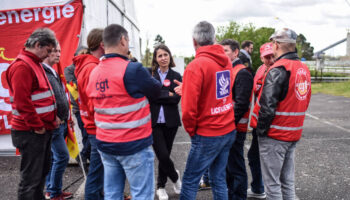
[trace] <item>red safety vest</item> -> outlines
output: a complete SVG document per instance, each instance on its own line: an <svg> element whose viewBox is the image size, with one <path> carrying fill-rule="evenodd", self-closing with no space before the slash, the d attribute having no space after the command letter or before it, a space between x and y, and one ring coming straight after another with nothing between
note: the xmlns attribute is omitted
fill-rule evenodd
<svg viewBox="0 0 350 200"><path fill-rule="evenodd" d="M288 91L285 99L278 103L275 113L275 116L271 123L270 128L267 134L268 136L277 140L286 141L297 141L301 138L303 123L305 118L305 114L309 104L311 97L311 82L310 73L308 67L303 63L298 60L280 59L274 65L269 68L267 73L272 69L276 67L284 66L285 69L290 72L289 85ZM258 103L261 96L261 92L258 99Z"/></svg>
<svg viewBox="0 0 350 200"><path fill-rule="evenodd" d="M32 92L31 97L32 102L38 115L43 122L50 122L55 121L56 115L56 104L54 95L53 91L42 66L35 63L28 57L22 54L19 54L16 59L13 63L14 63L18 60L21 60L31 67L36 75L38 82L38 88ZM12 118L23 122L23 118L18 111L15 104L11 104L12 108ZM11 90L9 90L10 96L10 102L13 103L13 94ZM12 66L10 65L9 69Z"/></svg>
<svg viewBox="0 0 350 200"><path fill-rule="evenodd" d="M251 115L250 125L252 128L256 128L257 127L258 113L260 109L260 106L258 101L257 101L260 94L261 93L262 83L265 78L266 74L265 72L266 68L266 65L262 64L257 71L254 78L253 91L255 98L256 101L255 102L252 114Z"/></svg>
<svg viewBox="0 0 350 200"><path fill-rule="evenodd" d="M250 108L250 104L248 110L243 116L238 123L236 127L237 132L239 132L243 133L247 132L248 128L249 116ZM233 78L233 83L234 85L235 81L237 75L240 70L247 68L246 66L242 64L237 64L239 65L234 66L232 70ZM249 101L251 102L252 95L251 94ZM234 101L233 99L233 103L235 103Z"/></svg>
<svg viewBox="0 0 350 200"><path fill-rule="evenodd" d="M113 57L115 58L102 59L97 67L91 73L86 91L88 96L92 99L95 112L96 138L102 141L116 143L125 142L129 142L145 138L150 136L152 131L151 124L151 118L149 102L146 97L138 98L134 98L129 95L125 88L123 77L129 61L123 59L119 57Z"/></svg>

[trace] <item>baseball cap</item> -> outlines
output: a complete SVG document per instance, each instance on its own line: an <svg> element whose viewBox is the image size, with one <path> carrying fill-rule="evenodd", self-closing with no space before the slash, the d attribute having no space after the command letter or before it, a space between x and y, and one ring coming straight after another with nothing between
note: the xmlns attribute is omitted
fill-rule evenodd
<svg viewBox="0 0 350 200"><path fill-rule="evenodd" d="M270 41L274 40L275 41L285 43L296 43L297 35L293 30L286 28L282 28L284 29L277 30L269 37Z"/></svg>
<svg viewBox="0 0 350 200"><path fill-rule="evenodd" d="M260 55L263 57L267 55L273 54L272 45L272 44L273 43L269 42L264 44L260 47Z"/></svg>

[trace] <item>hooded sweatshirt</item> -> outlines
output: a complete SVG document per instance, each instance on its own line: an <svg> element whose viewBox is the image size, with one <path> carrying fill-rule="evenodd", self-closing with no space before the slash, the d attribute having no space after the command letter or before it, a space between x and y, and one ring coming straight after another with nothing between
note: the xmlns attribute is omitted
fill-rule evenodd
<svg viewBox="0 0 350 200"><path fill-rule="evenodd" d="M232 75L232 66L229 59L225 54L223 47L219 45L209 45L207 46L203 46L197 49L195 58L186 68L183 79L182 92L182 120L186 131L192 136L196 134L209 137L225 135L235 130L235 124L232 97L233 76Z"/></svg>
<svg viewBox="0 0 350 200"><path fill-rule="evenodd" d="M93 108L92 103L89 102L90 100L86 94L86 88L89 81L89 77L92 70L98 65L99 61L99 59L89 54L83 54L85 55L80 55L73 58L73 64L76 66L75 71L75 75L77 79L78 88L79 96L78 103L79 101L80 111L81 117L84 124L84 127L89 135L90 134L96 135L96 128L94 120L94 112Z"/></svg>

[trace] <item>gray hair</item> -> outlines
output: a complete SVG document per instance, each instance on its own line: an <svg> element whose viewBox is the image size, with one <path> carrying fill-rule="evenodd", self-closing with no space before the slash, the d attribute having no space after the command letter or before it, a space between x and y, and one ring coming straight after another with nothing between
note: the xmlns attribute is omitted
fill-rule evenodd
<svg viewBox="0 0 350 200"><path fill-rule="evenodd" d="M57 45L57 41L54 33L51 29L47 28L38 28L30 35L25 44L25 47L30 48L34 48L35 44L38 42L40 46L48 46L53 45L51 46L56 47Z"/></svg>
<svg viewBox="0 0 350 200"><path fill-rule="evenodd" d="M214 44L215 40L215 30L213 26L213 25L206 21L201 21L194 27L193 34L193 39L200 45L198 46L203 46L210 45Z"/></svg>

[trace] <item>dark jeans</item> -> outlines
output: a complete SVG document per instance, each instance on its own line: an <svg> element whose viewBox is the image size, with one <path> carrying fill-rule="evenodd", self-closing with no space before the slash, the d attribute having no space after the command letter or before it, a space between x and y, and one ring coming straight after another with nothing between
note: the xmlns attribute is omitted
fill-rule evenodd
<svg viewBox="0 0 350 200"><path fill-rule="evenodd" d="M101 157L98 151L97 150L96 139L96 135L92 135L88 135L90 141L91 147L90 164L86 182L85 187L85 200L103 200L103 189L104 171L102 162Z"/></svg>
<svg viewBox="0 0 350 200"><path fill-rule="evenodd" d="M178 175L175 169L174 164L170 157L171 152L173 144L177 131L178 127L172 128L167 127L165 124L157 124L153 129L152 136L153 134L153 147L156 155L159 161L158 168L157 188L164 188L167 181L167 177L168 177L175 183L178 179Z"/></svg>
<svg viewBox="0 0 350 200"><path fill-rule="evenodd" d="M67 123L65 123L58 126L60 127L54 130L53 130L51 143L52 161L51 168L46 178L46 191L51 193L50 194L51 199L52 198L58 196L62 193L62 185L63 175L69 161L69 155L68 148L67 148L64 136L66 131L67 131Z"/></svg>
<svg viewBox="0 0 350 200"><path fill-rule="evenodd" d="M220 136L210 137L206 137L198 135L197 134L191 137L191 148L187 160L186 167L182 181L182 185L180 197L180 200L189 200L196 199L196 195L198 190L198 186L201 177L209 167L209 176L213 194L213 200L228 200L227 191L227 187L225 178L226 174L225 167L226 169L229 151L235 139L236 135L236 131L235 130L227 134Z"/></svg>
<svg viewBox="0 0 350 200"><path fill-rule="evenodd" d="M251 189L254 193L258 193L259 194L264 193L264 185L262 177L260 161L259 148L258 141L258 137L256 134L256 129L253 129L252 136L253 136L252 141L250 148L248 152L248 160L252 176Z"/></svg>
<svg viewBox="0 0 350 200"><path fill-rule="evenodd" d="M78 125L81 131L82 137L83 148L80 152L84 162L84 159L90 159L91 147L91 146L90 142L88 138L88 134L85 129L81 117L80 112L75 112L77 113L74 113L78 123Z"/></svg>
<svg viewBox="0 0 350 200"><path fill-rule="evenodd" d="M11 134L13 145L18 148L21 154L20 175L20 181L18 191L18 200L44 200L45 198L43 192L45 182L45 178L49 171L51 162L51 137L52 133L48 131L43 134L37 134L32 131L21 131L11 130Z"/></svg>
<svg viewBox="0 0 350 200"><path fill-rule="evenodd" d="M230 200L245 200L247 197L247 186L248 188L247 179L248 179L246 171L244 156L244 142L246 138L246 133L238 132L236 136L236 139L231 148L230 151L228 159L226 181L227 179L228 195Z"/></svg>

